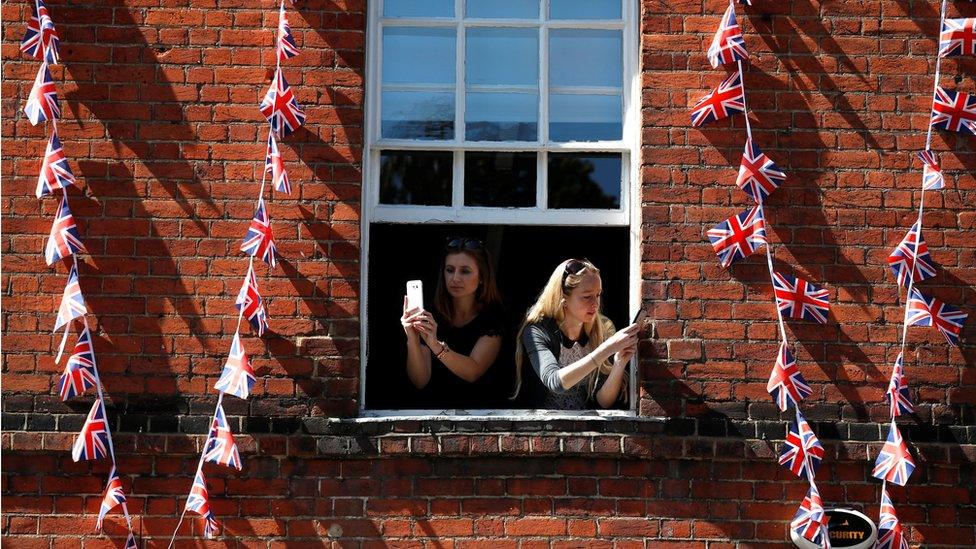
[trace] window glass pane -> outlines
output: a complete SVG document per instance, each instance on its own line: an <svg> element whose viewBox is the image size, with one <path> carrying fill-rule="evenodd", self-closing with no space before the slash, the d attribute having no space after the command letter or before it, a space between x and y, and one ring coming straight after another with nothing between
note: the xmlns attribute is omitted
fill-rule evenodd
<svg viewBox="0 0 976 549"><path fill-rule="evenodd" d="M554 94L550 97L550 122L549 127L550 139L554 141L579 141L618 140L622 138L622 112L621 97L613 95L596 95Z"/></svg>
<svg viewBox="0 0 976 549"><path fill-rule="evenodd" d="M454 0L384 0L384 16L389 17L453 17L455 4Z"/></svg>
<svg viewBox="0 0 976 549"><path fill-rule="evenodd" d="M405 27L385 27L383 32L382 77L384 84L454 84L456 79L455 57L456 49L456 29Z"/></svg>
<svg viewBox="0 0 976 549"><path fill-rule="evenodd" d="M537 119L539 96L534 93L470 93L466 93L465 126L466 139L476 141L533 141L537 139Z"/></svg>
<svg viewBox="0 0 976 549"><path fill-rule="evenodd" d="M611 19L620 20L622 14L620 0L550 0L550 19Z"/></svg>
<svg viewBox="0 0 976 549"><path fill-rule="evenodd" d="M538 86L538 30L519 28L470 28L466 32L465 82L470 85L527 85Z"/></svg>
<svg viewBox="0 0 976 549"><path fill-rule="evenodd" d="M473 18L529 18L534 19L538 18L539 10L539 0L467 0L466 5L466 16Z"/></svg>
<svg viewBox="0 0 976 549"><path fill-rule="evenodd" d="M550 154L548 160L548 208L558 208L619 209L622 185L622 158L620 154Z"/></svg>
<svg viewBox="0 0 976 549"><path fill-rule="evenodd" d="M455 96L453 92L407 92L385 91L382 95L381 135L385 138L424 139L453 139L454 133Z"/></svg>
<svg viewBox="0 0 976 549"><path fill-rule="evenodd" d="M465 177L464 206L521 207L531 207L535 205L536 183L536 153L486 152L466 152L465 157Z"/></svg>
<svg viewBox="0 0 976 549"><path fill-rule="evenodd" d="M380 161L380 202L384 204L406 204L451 206L452 196L453 152L394 151L382 151Z"/></svg>
<svg viewBox="0 0 976 549"><path fill-rule="evenodd" d="M613 30L554 29L550 32L550 86L589 86L622 87L622 31Z"/></svg>

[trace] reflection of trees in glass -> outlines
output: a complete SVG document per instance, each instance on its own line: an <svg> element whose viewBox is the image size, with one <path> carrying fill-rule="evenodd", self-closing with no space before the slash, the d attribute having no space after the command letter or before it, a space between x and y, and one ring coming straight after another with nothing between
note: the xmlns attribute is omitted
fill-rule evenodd
<svg viewBox="0 0 976 549"><path fill-rule="evenodd" d="M553 208L580 208L615 209L620 207L620 167L621 157L617 155L590 155L584 156L564 154L550 154L548 164L548 207ZM607 178L603 183L609 189L613 189L617 192L608 192L596 179L597 163L611 174L615 174L613 179Z"/></svg>
<svg viewBox="0 0 976 549"><path fill-rule="evenodd" d="M471 121L466 123L466 139L476 141L534 141L537 137L537 126L535 122L495 122Z"/></svg>
<svg viewBox="0 0 976 549"><path fill-rule="evenodd" d="M467 152L465 156L465 206L530 207L535 205L536 171L536 153L523 153L493 152L483 153Z"/></svg>
<svg viewBox="0 0 976 549"><path fill-rule="evenodd" d="M453 118L454 106L452 102L445 102L441 97L429 97L431 98L413 104L409 112L397 111L392 113L382 121L381 135L388 138L417 139L454 139L454 123ZM412 119L399 119L408 116L413 117Z"/></svg>
<svg viewBox="0 0 976 549"><path fill-rule="evenodd" d="M451 205L451 193L453 154L449 152L445 153L417 152L390 152L382 152L380 164L380 203L388 204Z"/></svg>

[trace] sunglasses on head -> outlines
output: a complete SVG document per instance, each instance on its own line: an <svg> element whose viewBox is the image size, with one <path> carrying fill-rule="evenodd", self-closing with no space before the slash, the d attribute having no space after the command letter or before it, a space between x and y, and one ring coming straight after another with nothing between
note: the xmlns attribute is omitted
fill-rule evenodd
<svg viewBox="0 0 976 549"><path fill-rule="evenodd" d="M449 238L445 246L446 250L480 250L484 247L482 242L478 239L472 238L456 237L458 238Z"/></svg>
<svg viewBox="0 0 976 549"><path fill-rule="evenodd" d="M581 274L588 266L588 260L572 259L565 264L565 266L562 277L562 282L564 286L568 276Z"/></svg>

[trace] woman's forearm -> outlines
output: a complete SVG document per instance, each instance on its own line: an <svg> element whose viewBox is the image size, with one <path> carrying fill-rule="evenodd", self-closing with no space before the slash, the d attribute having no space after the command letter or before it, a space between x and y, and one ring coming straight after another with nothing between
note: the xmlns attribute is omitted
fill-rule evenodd
<svg viewBox="0 0 976 549"><path fill-rule="evenodd" d="M407 339L407 374L412 383L419 389L425 387L429 381L431 376L430 350L422 345L419 338Z"/></svg>
<svg viewBox="0 0 976 549"><path fill-rule="evenodd" d="M626 362L614 365L608 377L596 394L597 401L602 408L609 408L615 403L619 396L623 384Z"/></svg>
<svg viewBox="0 0 976 549"><path fill-rule="evenodd" d="M558 375L563 389L568 389L573 387L588 375L601 364L608 359L611 353L601 346L579 360L563 367L558 370Z"/></svg>
<svg viewBox="0 0 976 549"><path fill-rule="evenodd" d="M477 361L471 357L455 352L452 350L447 350L439 359L449 370L462 379L468 382L473 382L480 378L484 373L486 369Z"/></svg>

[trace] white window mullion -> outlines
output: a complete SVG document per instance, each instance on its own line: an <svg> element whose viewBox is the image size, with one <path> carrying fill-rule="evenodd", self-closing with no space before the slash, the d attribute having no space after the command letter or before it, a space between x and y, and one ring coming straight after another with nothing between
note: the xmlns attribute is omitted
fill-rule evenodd
<svg viewBox="0 0 976 549"><path fill-rule="evenodd" d="M464 0L455 0L456 46L456 105L455 142L459 144L466 142L465 112L466 86L465 74L466 62L466 38L464 22L465 7ZM464 163L465 159L463 149L459 146L454 149L452 187L452 204L455 211L455 219L460 218L464 204Z"/></svg>

